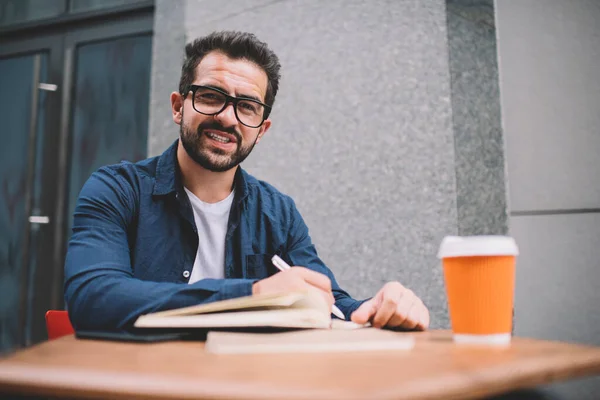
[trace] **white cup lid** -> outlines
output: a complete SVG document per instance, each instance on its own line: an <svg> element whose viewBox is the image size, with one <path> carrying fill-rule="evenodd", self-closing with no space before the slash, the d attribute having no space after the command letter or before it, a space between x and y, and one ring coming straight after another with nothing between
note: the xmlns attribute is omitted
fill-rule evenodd
<svg viewBox="0 0 600 400"><path fill-rule="evenodd" d="M483 236L446 236L441 243L438 253L438 258L442 258L468 256L509 255L515 256L519 254L518 248L514 239L508 236Z"/></svg>

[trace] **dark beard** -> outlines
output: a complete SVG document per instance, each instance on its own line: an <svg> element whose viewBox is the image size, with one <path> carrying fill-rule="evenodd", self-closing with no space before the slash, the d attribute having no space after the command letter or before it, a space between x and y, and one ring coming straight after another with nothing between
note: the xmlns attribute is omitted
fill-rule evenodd
<svg viewBox="0 0 600 400"><path fill-rule="evenodd" d="M180 127L180 139L184 149L193 160L203 168L213 172L222 172L227 171L235 167L245 160L251 152L256 143L258 136L250 146L242 147L242 136L233 128L225 128L216 121L208 122L199 125L197 131L193 132L185 127L183 121L183 115ZM212 129L228 133L236 137L237 147L234 153L228 156L222 149L209 149L203 145L203 140L209 140L207 136L202 132L207 129ZM221 159L215 160L215 155Z"/></svg>

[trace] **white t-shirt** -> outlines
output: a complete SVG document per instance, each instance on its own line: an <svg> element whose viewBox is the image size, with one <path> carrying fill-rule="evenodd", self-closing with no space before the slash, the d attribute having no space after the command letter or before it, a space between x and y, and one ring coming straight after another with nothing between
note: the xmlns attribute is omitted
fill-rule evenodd
<svg viewBox="0 0 600 400"><path fill-rule="evenodd" d="M225 237L227 232L227 227L230 211L234 196L234 191L225 199L216 203L207 203L202 201L186 188L184 188L192 206L195 221L199 238L199 244L191 275L188 283L191 284L200 280L208 278L220 279L224 278Z"/></svg>

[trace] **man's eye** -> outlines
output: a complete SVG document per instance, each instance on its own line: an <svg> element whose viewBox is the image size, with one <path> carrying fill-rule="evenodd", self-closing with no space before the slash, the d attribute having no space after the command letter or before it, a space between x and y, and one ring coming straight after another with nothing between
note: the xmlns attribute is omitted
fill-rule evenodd
<svg viewBox="0 0 600 400"><path fill-rule="evenodd" d="M203 100L219 100L219 96L213 93L202 93L204 94L199 94L199 96L198 97Z"/></svg>
<svg viewBox="0 0 600 400"><path fill-rule="evenodd" d="M245 111L256 112L257 112L257 106L252 103L245 102L241 102L237 105Z"/></svg>

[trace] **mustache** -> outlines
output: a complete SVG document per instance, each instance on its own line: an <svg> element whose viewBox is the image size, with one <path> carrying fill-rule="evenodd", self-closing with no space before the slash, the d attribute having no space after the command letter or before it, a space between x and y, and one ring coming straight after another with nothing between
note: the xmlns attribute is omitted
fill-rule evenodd
<svg viewBox="0 0 600 400"><path fill-rule="evenodd" d="M234 129L236 128L231 127L227 128L215 121L210 122L206 122L199 125L197 131L199 136L203 131L208 129L221 131L235 136L238 143L241 142L241 134Z"/></svg>

